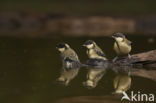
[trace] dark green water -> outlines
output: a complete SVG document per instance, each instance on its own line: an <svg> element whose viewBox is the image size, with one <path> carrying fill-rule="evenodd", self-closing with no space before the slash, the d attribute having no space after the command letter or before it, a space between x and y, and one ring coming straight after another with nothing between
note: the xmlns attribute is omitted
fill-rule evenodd
<svg viewBox="0 0 156 103"><path fill-rule="evenodd" d="M58 53L55 48L56 44L63 41L69 43L73 49L77 52L81 61L84 62L87 58L85 50L81 45L88 39L92 39L96 41L99 45L105 52L108 58L114 58L115 54L112 49L113 41L112 39L107 37L97 38L39 38L30 38L32 39L1 37L0 40L0 103L52 103L63 98L77 96L95 96L108 95L113 91L112 80L111 76L106 74L95 89L89 90L87 88L83 87L82 82L86 80L86 71L83 67L80 71L78 75L75 79L71 81L70 85L67 87L59 85L55 81L59 75L61 64L60 58ZM131 90L141 91L145 93L156 93L156 83L150 80L142 78L136 77L132 77L132 85ZM151 50L156 48L156 41L153 43L147 43L147 39L151 37L139 36L131 36L127 37L133 42L133 50L131 54Z"/></svg>

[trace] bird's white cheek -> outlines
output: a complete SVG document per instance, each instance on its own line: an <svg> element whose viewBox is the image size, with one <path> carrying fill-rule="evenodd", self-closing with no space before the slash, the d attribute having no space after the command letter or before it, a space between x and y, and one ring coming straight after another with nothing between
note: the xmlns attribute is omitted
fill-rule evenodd
<svg viewBox="0 0 156 103"><path fill-rule="evenodd" d="M59 48L61 49L57 49L61 52L65 51L65 49L63 48Z"/></svg>
<svg viewBox="0 0 156 103"><path fill-rule="evenodd" d="M123 38L119 37L117 37L116 40L120 42L123 41Z"/></svg>
<svg viewBox="0 0 156 103"><path fill-rule="evenodd" d="M87 47L88 49L93 48L93 44L89 44L91 45L87 45Z"/></svg>

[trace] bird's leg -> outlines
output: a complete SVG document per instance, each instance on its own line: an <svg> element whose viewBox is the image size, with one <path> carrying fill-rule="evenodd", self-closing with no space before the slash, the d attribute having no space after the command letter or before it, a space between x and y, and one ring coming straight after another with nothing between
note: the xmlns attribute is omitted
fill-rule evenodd
<svg viewBox="0 0 156 103"><path fill-rule="evenodd" d="M129 54L128 53L128 58L131 59L131 55Z"/></svg>
<svg viewBox="0 0 156 103"><path fill-rule="evenodd" d="M113 60L114 63L118 58L118 56L116 56Z"/></svg>

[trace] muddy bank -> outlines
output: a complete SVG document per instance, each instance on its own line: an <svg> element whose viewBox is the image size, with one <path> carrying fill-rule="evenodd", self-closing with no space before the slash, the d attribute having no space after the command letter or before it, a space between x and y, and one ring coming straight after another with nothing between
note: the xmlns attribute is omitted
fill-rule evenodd
<svg viewBox="0 0 156 103"><path fill-rule="evenodd" d="M136 34L152 35L156 35L156 20L154 19L156 16L137 17L133 18L121 17L101 16L69 16L53 14L48 13L44 14L39 14L20 12L2 12L4 13L0 13L0 35L17 36L29 36L33 37L40 36L56 36L56 34L68 36L105 36L112 35L112 33L117 32L122 32L130 34Z"/></svg>

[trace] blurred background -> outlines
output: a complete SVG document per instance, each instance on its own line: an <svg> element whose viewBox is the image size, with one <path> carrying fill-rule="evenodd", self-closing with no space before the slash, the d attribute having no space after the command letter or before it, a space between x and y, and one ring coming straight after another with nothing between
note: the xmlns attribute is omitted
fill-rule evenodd
<svg viewBox="0 0 156 103"><path fill-rule="evenodd" d="M10 36L26 36L30 37L47 36L52 36L50 37L56 36L56 32L58 34L57 36L63 35L68 36L102 36L111 35L115 32L122 32L130 34L134 34L155 35L156 33L156 8L154 0L130 0L126 1L122 0L92 0L13 0L15 1L9 0L0 0L0 34Z"/></svg>
<svg viewBox="0 0 156 103"><path fill-rule="evenodd" d="M86 50L81 46L86 40L90 39L94 40L103 50L105 52L108 59L113 59L116 55L113 50L113 40L109 37L116 32L123 32L133 43L131 55L132 54L156 49L156 9L156 0L0 0L0 103L55 103L53 102L62 103L66 103L78 101L81 103L89 103L92 101L96 103L101 101L109 103L120 103L120 99L115 99L109 95L113 90L113 86L112 82L114 78L112 74L105 75L96 88L89 90L82 85L82 82L86 80L87 69L82 68L77 77L71 81L70 85L66 87L56 84L56 80L59 76L61 68L61 62L59 54L55 48L56 45L60 42L67 42L77 53L81 61L84 62L87 60ZM130 91L141 91L141 93L156 93L156 84L154 81L138 77L132 77L132 85ZM82 96L89 96L87 97L81 97ZM92 100L92 96L94 96Z"/></svg>

